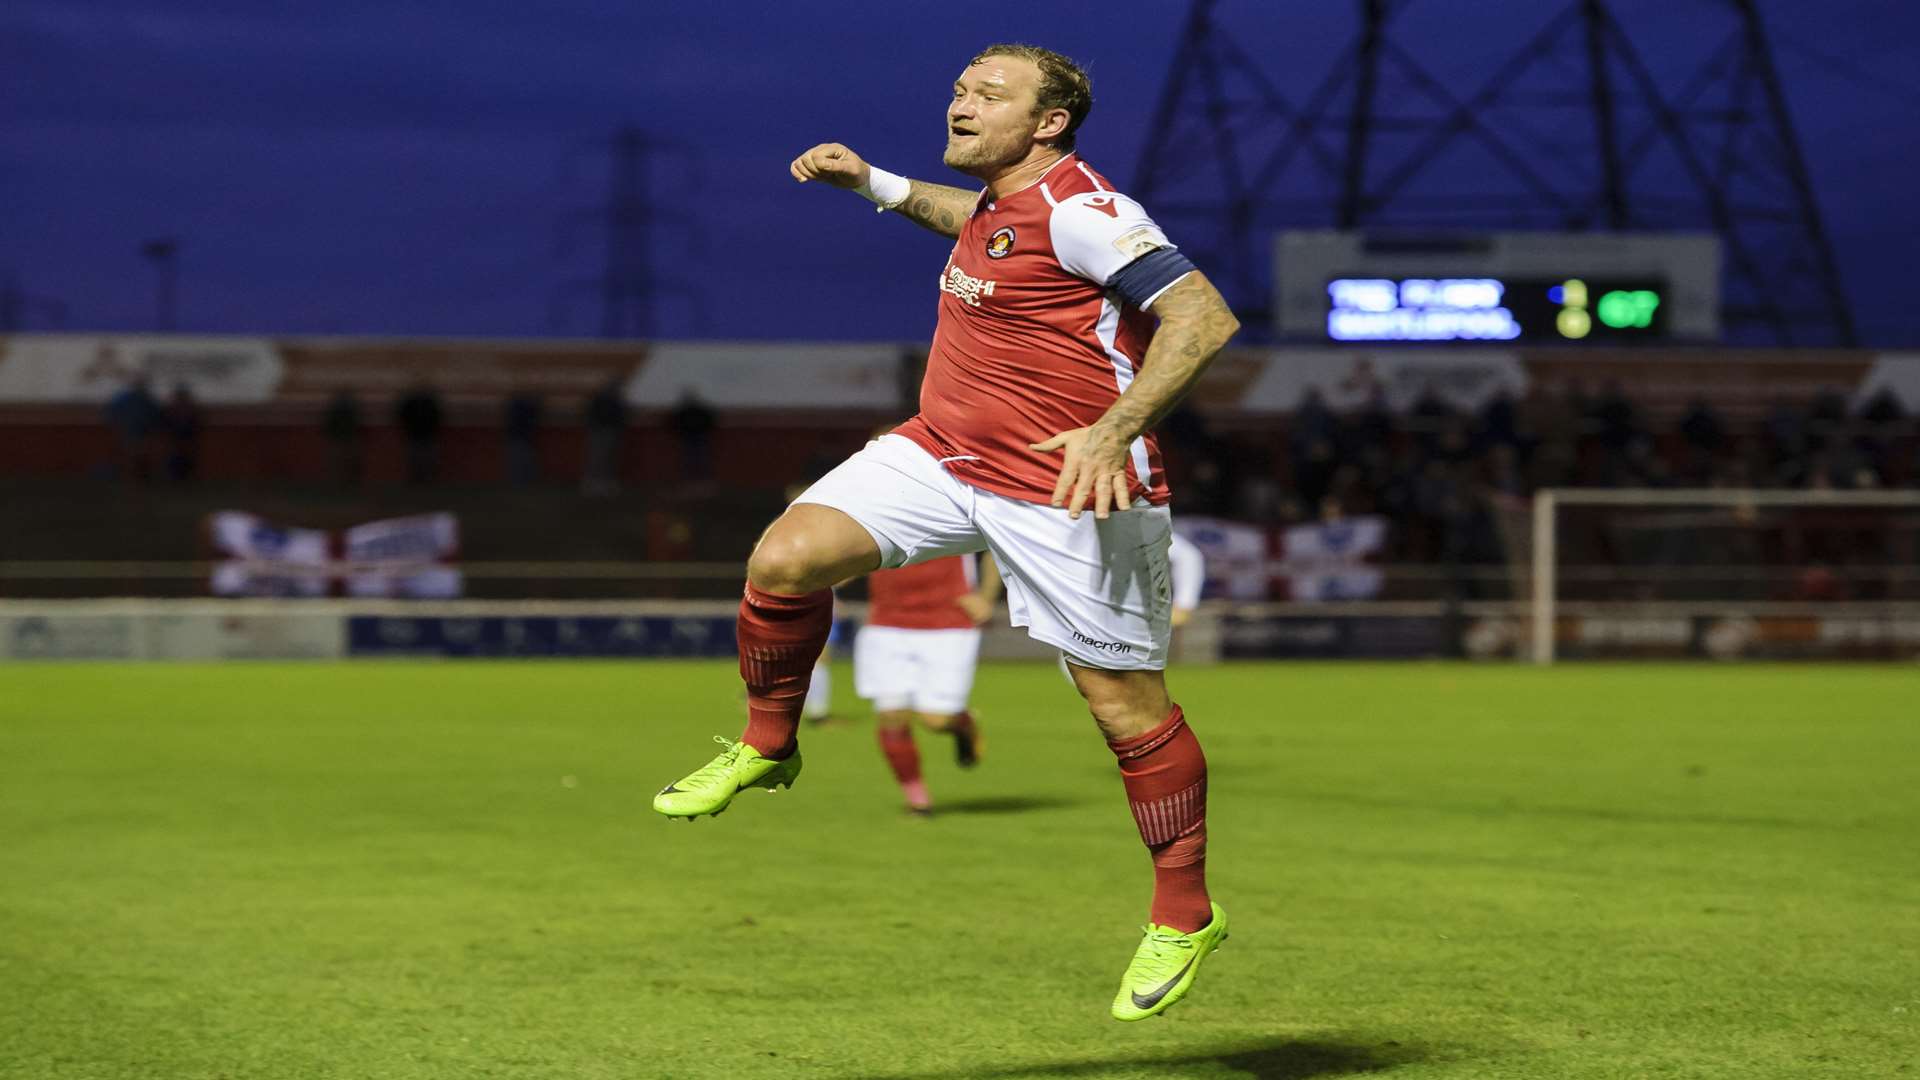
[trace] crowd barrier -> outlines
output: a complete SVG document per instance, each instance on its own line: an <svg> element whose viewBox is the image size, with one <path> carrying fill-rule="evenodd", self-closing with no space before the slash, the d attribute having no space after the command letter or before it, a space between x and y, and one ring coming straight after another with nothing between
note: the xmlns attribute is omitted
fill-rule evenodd
<svg viewBox="0 0 1920 1080"><path fill-rule="evenodd" d="M0 602L0 661L61 660L174 661L435 658L723 658L735 655L734 603L721 601L470 601L416 602L327 600L16 600ZM1568 659L1801 659L1920 660L1920 605L1895 603L1687 603L1561 604L1554 622L1559 655ZM1225 660L1466 658L1488 660L1525 659L1532 630L1524 603L1207 603L1175 637L1175 664L1204 664ZM997 622L983 638L982 658L992 660L1051 660L1054 651ZM864 615L864 605L846 604L840 609L842 649Z"/></svg>

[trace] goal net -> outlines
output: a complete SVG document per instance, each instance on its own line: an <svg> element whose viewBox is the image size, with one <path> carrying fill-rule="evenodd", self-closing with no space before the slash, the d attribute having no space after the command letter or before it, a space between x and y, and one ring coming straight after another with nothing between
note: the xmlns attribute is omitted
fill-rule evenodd
<svg viewBox="0 0 1920 1080"><path fill-rule="evenodd" d="M1862 490L1627 489L1546 489L1535 495L1529 541L1531 596L1526 624L1527 652L1539 664L1559 658L1671 657L1754 658L1920 658L1920 491Z"/></svg>

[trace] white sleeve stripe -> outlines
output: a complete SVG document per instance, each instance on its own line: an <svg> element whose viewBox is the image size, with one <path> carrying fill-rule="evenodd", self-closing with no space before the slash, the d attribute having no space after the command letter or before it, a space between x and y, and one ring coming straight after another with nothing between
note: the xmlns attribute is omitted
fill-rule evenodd
<svg viewBox="0 0 1920 1080"><path fill-rule="evenodd" d="M1095 336L1106 353L1113 368L1119 393L1124 394L1135 378L1135 363L1117 348L1117 335L1119 327L1119 309L1111 299L1103 298L1101 311L1095 325ZM1144 488L1152 490L1153 484L1150 462L1143 435L1132 440L1129 450L1136 477Z"/></svg>
<svg viewBox="0 0 1920 1080"><path fill-rule="evenodd" d="M1141 306L1141 310L1149 310L1154 302L1169 289L1186 277L1198 271L1189 270L1168 283L1149 297Z"/></svg>
<svg viewBox="0 0 1920 1080"><path fill-rule="evenodd" d="M1093 172L1082 162L1076 163L1079 170L1086 175L1098 190L1103 191L1110 191L1100 182Z"/></svg>
<svg viewBox="0 0 1920 1080"><path fill-rule="evenodd" d="M1052 194L1047 184L1043 182L1039 186L1039 190L1050 206L1057 207L1059 203Z"/></svg>

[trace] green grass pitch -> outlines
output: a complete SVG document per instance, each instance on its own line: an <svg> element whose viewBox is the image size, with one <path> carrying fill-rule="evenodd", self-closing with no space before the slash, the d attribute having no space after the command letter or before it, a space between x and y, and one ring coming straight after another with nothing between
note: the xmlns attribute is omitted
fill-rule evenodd
<svg viewBox="0 0 1920 1080"><path fill-rule="evenodd" d="M728 663L455 663L0 667L0 1078L841 1078L955 1080L1236 1077L1605 1078L1920 1077L1920 672L1901 667L1245 665L1170 673L1211 758L1211 881L1235 928L1189 999L1161 1020L1120 1026L1105 1011L1145 916L1150 877L1111 759L1056 670L1031 664L984 667L975 700L989 738L982 768L959 773L944 741L921 736L940 817L907 820L866 721L806 736L807 769L791 793L746 792L722 818L670 824L647 809L653 791L706 759L740 725L736 680Z"/></svg>

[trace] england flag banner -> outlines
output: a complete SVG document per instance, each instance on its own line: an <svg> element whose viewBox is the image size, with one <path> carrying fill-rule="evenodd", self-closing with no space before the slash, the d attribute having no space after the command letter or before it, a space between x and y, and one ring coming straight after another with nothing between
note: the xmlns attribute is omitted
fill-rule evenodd
<svg viewBox="0 0 1920 1080"><path fill-rule="evenodd" d="M1287 595L1294 601L1341 601L1374 599L1380 592L1385 578L1382 571L1366 562L1385 550L1387 520L1377 516L1361 516L1284 528L1281 534L1281 551L1274 570L1285 577Z"/></svg>
<svg viewBox="0 0 1920 1080"><path fill-rule="evenodd" d="M1200 550L1204 557L1204 596L1243 601L1260 601L1268 598L1269 579L1267 531L1258 526L1208 517L1181 515L1175 521L1176 531Z"/></svg>
<svg viewBox="0 0 1920 1080"><path fill-rule="evenodd" d="M459 597L465 588L461 571L444 564L459 554L458 519L451 513L435 513L381 520L352 527L343 534L345 560L350 568L346 581L347 595L365 598L441 599Z"/></svg>
<svg viewBox="0 0 1920 1080"><path fill-rule="evenodd" d="M216 552L225 558L212 570L211 591L218 596L262 597L326 597L331 581L332 546L329 534L323 530L281 527L245 512L224 511L213 514L207 524L208 536Z"/></svg>
<svg viewBox="0 0 1920 1080"><path fill-rule="evenodd" d="M451 599L464 594L464 576L451 563L459 554L459 524L455 514L435 513L380 520L350 527L337 535L324 530L278 526L250 513L223 510L207 519L207 536L219 560L212 573L211 592L222 597L321 597L340 594L366 598Z"/></svg>

